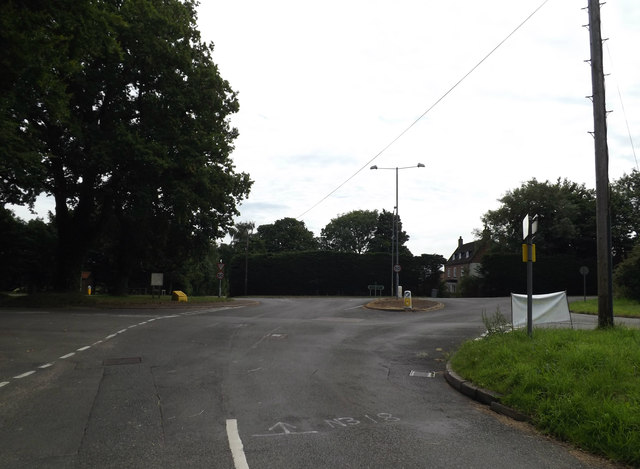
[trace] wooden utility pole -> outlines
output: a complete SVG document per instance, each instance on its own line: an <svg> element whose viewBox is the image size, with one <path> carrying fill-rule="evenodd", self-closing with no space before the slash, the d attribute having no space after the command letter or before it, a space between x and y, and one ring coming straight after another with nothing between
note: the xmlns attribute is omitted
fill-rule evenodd
<svg viewBox="0 0 640 469"><path fill-rule="evenodd" d="M597 235L598 319L598 327L603 328L613 326L612 272L610 222L610 201L608 170L608 156L605 89L603 63L600 10L600 0L589 0L588 4L591 58L592 92L594 127L596 175L596 213Z"/></svg>

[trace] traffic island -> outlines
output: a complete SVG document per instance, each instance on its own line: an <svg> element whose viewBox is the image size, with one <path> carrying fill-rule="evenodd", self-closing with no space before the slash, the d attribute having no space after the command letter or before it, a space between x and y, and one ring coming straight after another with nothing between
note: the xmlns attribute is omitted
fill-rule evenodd
<svg viewBox="0 0 640 469"><path fill-rule="evenodd" d="M379 298L366 304L365 307L371 309L390 311L407 311L403 298ZM418 298L412 298L412 309L409 311L421 311L419 312L432 311L442 309L444 305L436 301Z"/></svg>

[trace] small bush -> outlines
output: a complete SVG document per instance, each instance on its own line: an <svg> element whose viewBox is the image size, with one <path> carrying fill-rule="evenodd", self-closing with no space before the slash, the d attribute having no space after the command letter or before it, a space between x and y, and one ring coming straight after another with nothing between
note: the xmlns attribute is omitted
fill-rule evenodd
<svg viewBox="0 0 640 469"><path fill-rule="evenodd" d="M493 315L487 315L486 310L482 310L482 319L487 331L488 336L496 334L501 334L507 332L512 331L512 326L509 322L501 312L498 307Z"/></svg>
<svg viewBox="0 0 640 469"><path fill-rule="evenodd" d="M616 267L614 274L614 281L618 291L618 295L640 301L640 244L635 246L627 258Z"/></svg>

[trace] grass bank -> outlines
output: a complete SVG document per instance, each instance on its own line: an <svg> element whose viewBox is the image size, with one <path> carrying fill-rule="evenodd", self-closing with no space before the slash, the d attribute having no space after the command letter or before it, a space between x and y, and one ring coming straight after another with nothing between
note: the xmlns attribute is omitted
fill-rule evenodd
<svg viewBox="0 0 640 469"><path fill-rule="evenodd" d="M75 293L41 293L43 294L24 295L0 294L0 307L58 308L71 307L121 308L140 307L159 307L175 305L177 303L171 300L171 295L166 295L153 297L149 295L131 295L123 296L74 294ZM231 300L224 298L219 298L215 296L188 296L188 304L196 304L218 302Z"/></svg>
<svg viewBox="0 0 640 469"><path fill-rule="evenodd" d="M457 373L478 385L503 394L502 402L530 416L536 427L545 433L612 460L640 467L640 330L618 327L606 330L536 329L531 339L524 331L491 335L484 339L465 343L452 358L451 365Z"/></svg>
<svg viewBox="0 0 640 469"><path fill-rule="evenodd" d="M614 316L629 317L640 317L640 303L634 300L622 298L614 298L613 304ZM598 315L598 299L588 299L585 301L582 300L570 302L570 310L575 313L589 314Z"/></svg>

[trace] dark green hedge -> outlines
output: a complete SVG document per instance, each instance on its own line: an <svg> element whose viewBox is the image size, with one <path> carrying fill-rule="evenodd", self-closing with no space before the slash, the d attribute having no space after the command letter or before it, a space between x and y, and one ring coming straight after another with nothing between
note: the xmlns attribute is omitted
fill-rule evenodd
<svg viewBox="0 0 640 469"><path fill-rule="evenodd" d="M546 257L539 254L537 260L533 265L533 294L540 294L561 291L567 291L568 295L583 295L583 277L579 272L580 266L587 266L590 272L587 276L587 294L592 295L597 293L596 259L578 259L570 255L558 255ZM527 293L527 264L523 262L520 254L489 254L483 258L483 267L484 277L481 290L484 296L507 296L511 293Z"/></svg>
<svg viewBox="0 0 640 469"><path fill-rule="evenodd" d="M359 254L322 251L275 253L248 256L248 272L247 295L369 295L368 285L384 285L383 296L390 296L391 268L391 259L389 254L379 253ZM421 275L422 267L420 257L401 257L400 261L403 269L400 275L400 282L404 290L411 290L414 296L430 295L431 289L439 286L438 274L424 280ZM234 256L227 272L229 280L229 292L231 296L244 295L245 263L245 256Z"/></svg>

